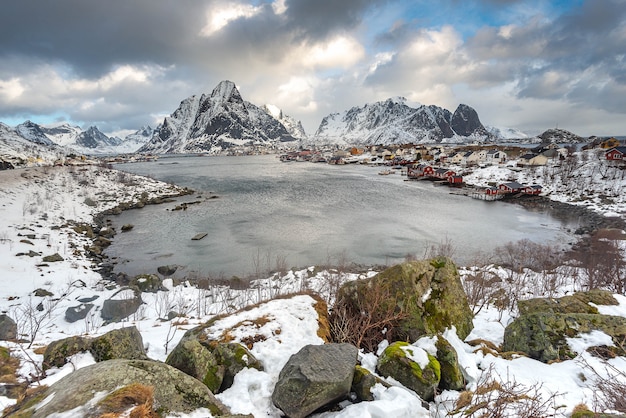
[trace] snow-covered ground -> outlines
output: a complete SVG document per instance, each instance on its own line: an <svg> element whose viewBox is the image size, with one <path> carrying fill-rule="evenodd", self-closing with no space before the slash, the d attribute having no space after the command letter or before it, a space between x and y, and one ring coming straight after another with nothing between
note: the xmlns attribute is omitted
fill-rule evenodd
<svg viewBox="0 0 626 418"><path fill-rule="evenodd" d="M199 289L185 283L175 286L171 279L163 281L169 291L142 294L144 304L136 314L122 322L104 326L98 312L72 324L64 320L65 309L79 304L78 299L98 295L96 305L114 294L115 289L109 291L100 275L92 270L92 263L81 250L90 240L72 229L67 221L90 222L94 214L114 206L120 201L138 200L143 192L151 196L175 192L175 187L149 179L92 166L81 167L33 168L0 172L0 310L16 320L21 337L34 342L21 344L0 342L23 360L20 374L25 378L36 375L43 356L35 353L37 348L70 335L100 335L113 329L133 325L141 332L149 358L162 361L186 331L218 314L231 313L238 308L285 293L307 289L317 289L326 297L331 295L335 281L354 280L375 274L371 272L341 274L335 271L319 271L313 268L289 272L283 277L274 277L254 282L249 289L237 290L218 286L208 290ZM568 416L577 404L584 403L593 408L596 401L595 380L598 374L608 373L606 364L626 373L626 359L618 357L605 363L583 351L586 347L612 343L605 334L596 332L571 339L568 344L578 355L574 360L545 364L521 356L505 359L479 346L473 346L459 339L454 332L449 331L444 335L456 349L470 389L474 389L488 379L496 379L548 401L547 411L554 416ZM265 335L266 341L255 346L252 352L265 366L265 371L245 370L238 374L232 387L217 396L236 413L250 413L257 417L280 417L282 413L271 403L271 394L280 369L291 355L307 344L320 344L322 340L312 331L317 325L317 316L309 296L300 296L290 299L277 299L265 308L280 325L281 333L277 336L270 326L256 331ZM454 408L460 392L445 392L436 397L428 411L413 392L392 381L392 388L375 386L375 401L346 405L342 411L319 413L318 417L443 417ZM498 345L502 343L505 327L517 313L512 310L486 306L475 317L473 331L466 341L480 339ZM526 172L500 167L488 167L474 172L466 181L477 184L509 179L515 175L518 182L540 182L552 198L569 200L573 191L563 192L541 180L542 168ZM61 369L51 369L39 384L50 384L76 369L94 363L90 355L82 353ZM623 214L624 200L613 193L611 197L612 203L603 206L600 196L580 202L609 214ZM578 285L570 270L555 271L561 286L549 296L555 297L575 291ZM626 297L616 295L620 306L600 307L601 312L626 317ZM361 361L364 367L375 373L376 353L361 353ZM589 168L578 169L590 188L594 184L587 176L600 169ZM414 343L426 351L432 350L432 340L423 339ZM544 276L527 271L528 284L540 282ZM243 323L250 310L227 319L233 323ZM57 253L64 261L44 263L42 257ZM173 310L182 316L169 321L160 320ZM45 289L54 296L34 296L34 289ZM12 404L14 400L0 396L0 408ZM188 416L209 416L206 410ZM460 269L462 275L471 273L471 268ZM523 297L538 296L529 290Z"/></svg>

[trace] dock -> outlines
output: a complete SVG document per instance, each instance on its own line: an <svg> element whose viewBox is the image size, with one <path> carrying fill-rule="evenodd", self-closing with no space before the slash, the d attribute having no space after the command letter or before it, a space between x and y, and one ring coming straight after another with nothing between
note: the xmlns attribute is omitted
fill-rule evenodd
<svg viewBox="0 0 626 418"><path fill-rule="evenodd" d="M202 232L204 233L199 233L192 237L191 240L200 240L207 236L209 234Z"/></svg>

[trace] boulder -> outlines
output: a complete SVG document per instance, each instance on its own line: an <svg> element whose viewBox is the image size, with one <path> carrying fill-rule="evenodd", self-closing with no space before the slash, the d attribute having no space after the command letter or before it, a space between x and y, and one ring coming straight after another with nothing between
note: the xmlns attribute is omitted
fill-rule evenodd
<svg viewBox="0 0 626 418"><path fill-rule="evenodd" d="M409 344L405 342L398 341L388 346L379 358L377 365L377 370L380 375L387 377L391 377L398 381L408 388L414 391L425 401L430 401L434 399L435 391L440 382L441 376L440 363L435 357L429 354L421 348Z"/></svg>
<svg viewBox="0 0 626 418"><path fill-rule="evenodd" d="M360 365L356 365L351 389L355 394L359 401L373 401L374 397L371 390L377 384L381 384L388 387L390 385Z"/></svg>
<svg viewBox="0 0 626 418"><path fill-rule="evenodd" d="M559 298L538 298L518 302L519 317L509 324L505 330L503 345L503 350L521 352L544 363L574 358L576 354L569 349L566 339L595 330L600 330L611 336L618 348L622 347L622 343L626 338L626 318L613 316L601 315L595 305L618 305L617 301L610 292L602 290L593 290L585 292L581 292Z"/></svg>
<svg viewBox="0 0 626 418"><path fill-rule="evenodd" d="M161 266L157 267L157 272L162 275L167 277L173 275L176 271L178 267L177 265L163 265L165 266Z"/></svg>
<svg viewBox="0 0 626 418"><path fill-rule="evenodd" d="M216 341L205 341L201 342L192 334L187 334L168 356L166 363L202 381L214 393L220 393L233 385L235 374L248 367L260 370L264 369L261 364L246 347L238 343L220 343Z"/></svg>
<svg viewBox="0 0 626 418"><path fill-rule="evenodd" d="M66 415L71 411L72 416L101 416L103 411L99 409L103 403L93 401L96 395L103 395L104 399L116 391L134 384L139 384L153 389L153 407L163 414L173 415L189 413L199 408L208 408L213 416L229 415L229 411L201 382L164 363L144 360L109 360L80 369L64 377L43 391L15 408L16 416L46 417L62 413Z"/></svg>
<svg viewBox="0 0 626 418"><path fill-rule="evenodd" d="M439 389L445 390L462 391L465 387L465 379L461 368L458 361L458 356L456 351L454 348L443 336L439 335L437 338L436 347L437 348L436 357L440 364L441 378L439 385Z"/></svg>
<svg viewBox="0 0 626 418"><path fill-rule="evenodd" d="M142 360L147 358L141 334L135 326L132 326L110 331L103 335L93 339L89 350L97 362L113 359L138 359Z"/></svg>
<svg viewBox="0 0 626 418"><path fill-rule="evenodd" d="M141 291L135 287L127 287L121 289L109 298L103 302L101 313L101 317L108 322L118 322L135 313L144 301L141 298ZM124 298L120 297L120 294L126 294L131 290L134 296L130 298Z"/></svg>
<svg viewBox="0 0 626 418"><path fill-rule="evenodd" d="M74 307L70 307L66 310L65 315L65 320L70 323L73 323L80 320L84 319L92 308L95 306L91 303L84 303Z"/></svg>
<svg viewBox="0 0 626 418"><path fill-rule="evenodd" d="M132 326L111 331L99 337L91 338L76 336L70 337L50 343L46 349L44 355L44 369L52 367L61 367L67 363L67 359L76 354L89 351L97 362L113 359L138 359L142 360L147 359L141 335L136 327Z"/></svg>
<svg viewBox="0 0 626 418"><path fill-rule="evenodd" d="M14 320L5 314L0 314L0 340L4 341L16 339L17 335L17 325Z"/></svg>
<svg viewBox="0 0 626 418"><path fill-rule="evenodd" d="M54 254L46 256L43 257L42 261L46 263L51 262L57 262L64 261L64 258L57 253Z"/></svg>
<svg viewBox="0 0 626 418"><path fill-rule="evenodd" d="M359 317L364 309L373 318L395 317L393 321L373 330L380 341L384 338L400 341L415 341L420 337L426 335L434 335L454 326L459 337L463 340L473 328L472 320L473 316L456 267L450 259L441 257L429 260L407 262L387 269L370 279L352 281L345 284L339 290L335 307L340 306Z"/></svg>
<svg viewBox="0 0 626 418"><path fill-rule="evenodd" d="M345 398L349 395L354 375L358 352L355 346L348 344L326 344L322 345L307 345L291 357L281 371L272 396L272 402L290 418L303 418L320 408Z"/></svg>
<svg viewBox="0 0 626 418"><path fill-rule="evenodd" d="M162 285L162 279L154 274L143 274L135 276L130 282L130 285L136 287L142 292L151 293L155 293L159 291L164 289Z"/></svg>
<svg viewBox="0 0 626 418"><path fill-rule="evenodd" d="M61 367L68 362L68 358L81 352L89 351L91 342L90 339L78 336L74 336L55 341L49 344L44 352L43 365L43 369L45 370L52 367Z"/></svg>

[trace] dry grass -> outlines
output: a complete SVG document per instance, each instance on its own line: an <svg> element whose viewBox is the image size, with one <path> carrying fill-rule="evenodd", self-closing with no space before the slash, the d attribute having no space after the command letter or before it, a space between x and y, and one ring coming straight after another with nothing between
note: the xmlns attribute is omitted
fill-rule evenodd
<svg viewBox="0 0 626 418"><path fill-rule="evenodd" d="M134 383L123 387L113 392L104 399L98 403L97 407L99 408L101 414L101 418L117 418L123 416L127 416L133 418L158 418L159 416L154 410L154 387L148 386L137 383Z"/></svg>

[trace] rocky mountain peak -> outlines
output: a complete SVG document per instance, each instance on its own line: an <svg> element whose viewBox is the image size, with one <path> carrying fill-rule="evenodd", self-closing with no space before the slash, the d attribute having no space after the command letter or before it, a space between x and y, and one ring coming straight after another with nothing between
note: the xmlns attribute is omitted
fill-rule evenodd
<svg viewBox="0 0 626 418"><path fill-rule="evenodd" d="M47 146L54 145L54 142L47 136L39 125L28 120L23 123L16 126L16 132L21 136L31 142Z"/></svg>
<svg viewBox="0 0 626 418"><path fill-rule="evenodd" d="M491 135L489 133L482 124L475 109L465 104L459 104L452 116L451 123L451 127L456 134L463 136L478 135L487 136Z"/></svg>

